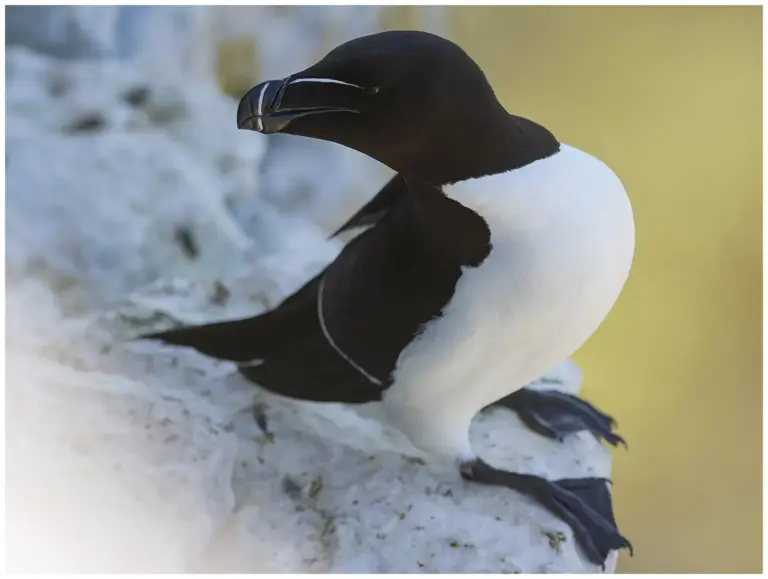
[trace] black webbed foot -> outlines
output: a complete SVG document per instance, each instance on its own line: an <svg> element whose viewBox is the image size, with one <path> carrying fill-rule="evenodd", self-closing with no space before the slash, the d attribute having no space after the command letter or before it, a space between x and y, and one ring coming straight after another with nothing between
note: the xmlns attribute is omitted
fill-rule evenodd
<svg viewBox="0 0 768 579"><path fill-rule="evenodd" d="M627 547L632 555L632 544L619 533L613 513L610 493L607 486L608 480L596 477L550 481L534 475L521 474L496 469L479 459L463 465L461 471L462 477L467 480L485 484L507 487L534 498L544 507L571 527L576 541L589 561L604 568L606 560L611 551Z"/></svg>
<svg viewBox="0 0 768 579"><path fill-rule="evenodd" d="M523 388L489 406L502 406L517 413L521 420L532 430L543 436L561 441L566 435L588 429L599 440L603 439L613 446L620 444L627 446L625 440L612 431L616 424L615 420L579 397L555 390L536 390L529 388Z"/></svg>

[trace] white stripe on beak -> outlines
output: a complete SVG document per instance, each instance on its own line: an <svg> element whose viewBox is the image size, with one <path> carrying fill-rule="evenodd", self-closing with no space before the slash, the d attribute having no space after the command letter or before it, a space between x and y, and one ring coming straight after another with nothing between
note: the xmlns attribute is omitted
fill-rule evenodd
<svg viewBox="0 0 768 579"><path fill-rule="evenodd" d="M266 90L269 85L269 82L267 82L262 89L259 96L257 108L257 130L262 132L263 128L263 124L261 119L263 103L263 98Z"/></svg>
<svg viewBox="0 0 768 579"><path fill-rule="evenodd" d="M363 87L355 84L342 81L336 79L318 78L301 78L293 80L289 83L289 86L293 84L305 82L314 83L319 83L336 84L354 87L363 90Z"/></svg>

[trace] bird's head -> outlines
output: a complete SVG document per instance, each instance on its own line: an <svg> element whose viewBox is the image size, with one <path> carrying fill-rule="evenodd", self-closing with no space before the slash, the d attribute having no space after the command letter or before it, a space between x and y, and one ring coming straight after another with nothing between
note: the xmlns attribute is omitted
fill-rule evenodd
<svg viewBox="0 0 768 579"><path fill-rule="evenodd" d="M498 121L498 113L508 116L497 100L481 69L458 45L438 36L420 31L389 31L354 39L335 48L316 64L282 79L265 81L250 89L240 102L237 117L238 128L265 133L285 133L336 142L364 153L405 174L434 173L437 181L440 170L435 163L446 164L459 153L472 147L472 140Z"/></svg>

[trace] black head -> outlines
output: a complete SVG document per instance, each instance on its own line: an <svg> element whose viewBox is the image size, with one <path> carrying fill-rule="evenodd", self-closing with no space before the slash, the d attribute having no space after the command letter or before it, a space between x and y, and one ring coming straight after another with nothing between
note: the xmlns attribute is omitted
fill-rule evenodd
<svg viewBox="0 0 768 579"><path fill-rule="evenodd" d="M441 184L515 168L555 153L560 145L549 132L534 123L508 114L501 105L478 65L457 45L436 35L417 31L389 31L358 38L340 45L313 66L280 80L266 81L253 88L242 98L238 110L238 128L267 133L279 132L304 136L340 143L370 156L408 177L435 184Z"/></svg>

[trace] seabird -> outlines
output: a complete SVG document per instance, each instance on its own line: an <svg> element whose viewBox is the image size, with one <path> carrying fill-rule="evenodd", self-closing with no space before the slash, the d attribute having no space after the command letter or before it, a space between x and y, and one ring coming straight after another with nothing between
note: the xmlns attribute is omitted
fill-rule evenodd
<svg viewBox="0 0 768 579"><path fill-rule="evenodd" d="M285 133L338 143L372 157L397 172L378 194L335 232L366 228L346 244L334 262L276 307L255 317L176 329L143 337L193 348L207 356L236 362L243 377L276 394L301 400L356 404L381 401L388 419L421 450L453 462L464 480L505 486L530 496L572 527L576 541L591 562L602 566L611 550L632 547L617 529L606 479L593 477L550 481L540 477L497 469L482 460L470 447L469 424L480 410L499 405L512 409L536 432L555 439L585 429L614 445L624 440L612 431L614 420L575 395L525 388L580 347L606 318L628 278L634 253L634 221L629 199L619 178L597 158L561 142L544 126L505 111L479 66L456 43L420 31L390 31L357 38L335 48L316 64L286 78L259 83L244 95L237 110L237 127L266 134Z"/></svg>

